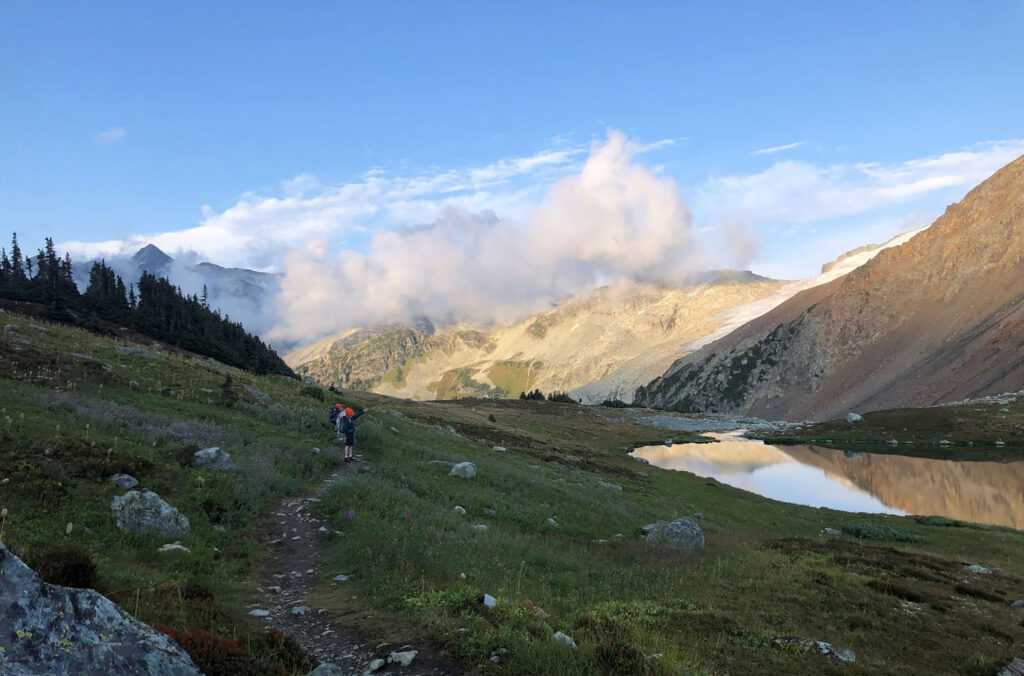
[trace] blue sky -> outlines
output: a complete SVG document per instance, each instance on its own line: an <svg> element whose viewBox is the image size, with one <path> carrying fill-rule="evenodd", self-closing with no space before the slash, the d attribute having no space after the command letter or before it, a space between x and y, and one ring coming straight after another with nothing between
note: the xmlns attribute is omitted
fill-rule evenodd
<svg viewBox="0 0 1024 676"><path fill-rule="evenodd" d="M633 145L622 172L638 166L673 188L693 217L677 223L696 234L673 242L711 250L701 264L741 264L768 275L802 277L844 250L926 222L1001 164L1024 152L1024 2L471 3L467 2L263 3L0 3L0 221L34 247L48 233L83 255L129 249L148 239L228 264L285 270L285 252L326 241L330 253L388 256L379 234L437 221L447 208L528 224L557 181L574 177L615 130ZM722 254L725 239L741 241L733 260ZM583 220L574 225L582 242L592 235ZM637 269L649 272L664 263L645 259ZM629 272L600 265L596 276ZM623 233L644 237L643 223Z"/></svg>

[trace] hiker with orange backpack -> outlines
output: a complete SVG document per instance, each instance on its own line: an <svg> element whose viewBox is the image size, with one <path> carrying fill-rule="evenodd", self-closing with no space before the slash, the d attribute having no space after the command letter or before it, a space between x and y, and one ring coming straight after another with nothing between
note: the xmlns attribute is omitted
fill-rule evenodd
<svg viewBox="0 0 1024 676"><path fill-rule="evenodd" d="M357 413L351 408L345 408L342 414L337 417L336 428L339 440L343 435L345 439L344 458L345 462L349 462L354 460L353 451L355 436L355 420L365 414L369 409L362 410Z"/></svg>

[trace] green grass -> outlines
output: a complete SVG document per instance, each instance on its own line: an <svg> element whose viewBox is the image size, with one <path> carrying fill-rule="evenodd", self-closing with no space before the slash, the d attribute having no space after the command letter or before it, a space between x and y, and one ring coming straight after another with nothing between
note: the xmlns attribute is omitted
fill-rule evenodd
<svg viewBox="0 0 1024 676"><path fill-rule="evenodd" d="M423 634L445 645L465 667L495 674L690 673L990 674L1024 647L1024 629L1009 603L1024 595L1024 533L931 517L856 515L771 501L711 480L640 464L626 453L654 434L621 411L559 403L481 400L419 403L362 395L345 403L374 409L360 424L358 450L366 455L365 471L334 485L318 505L319 517L346 535L327 542L315 603L372 637ZM262 556L253 536L276 499L315 487L338 458L329 445L325 405L303 384L276 377L259 378L185 355L119 356L116 343L75 330L50 326L41 334L9 314L4 320L22 323L26 346L0 333L0 482L0 506L9 509L2 540L17 552L33 553L57 542L85 548L97 564L100 590L144 621L231 636L250 636L246 608ZM109 500L118 493L106 476L128 470L189 517L193 528L182 541L192 555L168 557L155 553L163 538L122 535L110 521ZM640 529L649 522L697 513L707 539L707 552L691 557L643 542ZM243 468L231 476L191 468L182 463L196 446L221 445ZM781 639L816 638L856 652L856 664L839 664ZM465 460L476 463L479 475L470 481L450 476L448 464ZM550 642L553 631L569 633L580 647L575 652ZM992 569L991 575L969 575L963 568L973 562ZM478 600L485 593L497 598L498 608L487 611ZM340 586L330 581L338 572L355 576ZM228 373L237 399L222 392ZM819 536L825 526L850 535ZM489 655L504 648L496 665Z"/></svg>
<svg viewBox="0 0 1024 676"><path fill-rule="evenodd" d="M775 444L818 444L826 446L928 458L1006 462L1024 460L1024 397L1010 403L982 403L914 409L895 409L865 414L860 422L850 423L844 419L821 422L782 432L754 432L747 435Z"/></svg>
<svg viewBox="0 0 1024 676"><path fill-rule="evenodd" d="M454 437L431 427L440 405L403 405L407 417L385 420L362 443L370 470L332 489L320 507L322 517L347 534L326 553L329 573L354 573L364 602L405 616L472 664L487 663L491 652L505 647L510 653L487 669L496 673L737 673L756 663L766 673L917 673L924 664L934 673L967 673L980 653L1005 662L1024 638L1009 606L1014 589L1021 589L1023 534L1009 529L982 532L930 520L850 514L772 502L712 481L638 465L624 455L628 439L639 431L626 424L601 426L588 414L574 421L572 406L526 402L496 404L467 402L444 406L448 417L465 438ZM645 545L639 527L656 519L701 512L709 550L700 558ZM809 637L855 650L857 665L839 665L773 640L780 637ZM962 562L980 562L1000 569L999 577L983 580L964 597ZM449 476L446 462L476 462L479 476L469 481ZM826 526L838 527L858 539L897 544L907 549L816 535ZM549 636L561 629L582 646L575 654L550 644ZM498 610L488 612L477 600L484 592L498 598ZM497 438L515 438L506 454L488 450ZM600 480L622 485L621 494L599 487ZM486 533L472 532L470 524L488 525ZM455 504L467 509L466 517L453 512ZM340 595L327 584L324 597ZM497 425L483 422L496 411Z"/></svg>
<svg viewBox="0 0 1024 676"><path fill-rule="evenodd" d="M517 398L520 394L529 390L536 378L537 371L533 369L531 362L505 361L494 365L488 371L488 377L495 386L504 390L509 398Z"/></svg>
<svg viewBox="0 0 1024 676"><path fill-rule="evenodd" d="M44 331L29 328L29 321L7 315L4 323L17 322L28 345L0 337L0 482L0 506L8 510L1 538L14 551L32 560L54 544L71 545L87 552L98 567L97 589L147 623L184 629L197 628L228 637L250 637L250 628L242 619L247 596L244 586L259 552L250 534L271 502L304 489L339 461L327 443L319 455L310 450L324 428L325 406L298 382L274 376L260 378L210 361L157 350L150 356L123 356L117 351L121 344L74 329L36 322ZM156 550L167 538L123 534L113 525L109 505L113 497L122 493L108 478L119 471L131 474L190 518L190 531L180 542L191 550L191 555L160 555ZM227 474L188 467L193 450L214 445L224 448L243 469ZM226 376L232 377L231 398L224 395Z"/></svg>

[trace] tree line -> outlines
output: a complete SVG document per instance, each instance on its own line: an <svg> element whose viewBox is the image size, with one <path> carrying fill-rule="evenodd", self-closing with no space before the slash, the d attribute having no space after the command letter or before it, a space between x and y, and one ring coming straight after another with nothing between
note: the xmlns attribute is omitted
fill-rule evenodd
<svg viewBox="0 0 1024 676"><path fill-rule="evenodd" d="M96 261L91 266L87 288L81 293L74 280L70 255L58 256L51 237L45 238L45 246L34 257L23 254L15 233L12 237L11 250L0 249L0 298L44 305L42 315L48 319L80 326L93 331L105 332L104 323L113 323L131 328L150 337L258 374L274 373L297 377L279 356L259 338L246 332L241 324L209 307L205 287L202 296L185 294L168 280L143 272L137 284L128 284L103 261Z"/></svg>

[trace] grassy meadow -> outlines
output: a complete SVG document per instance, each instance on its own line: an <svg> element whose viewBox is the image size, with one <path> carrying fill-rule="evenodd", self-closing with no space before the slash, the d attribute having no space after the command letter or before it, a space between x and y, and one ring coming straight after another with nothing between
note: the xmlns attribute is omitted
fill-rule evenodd
<svg viewBox="0 0 1024 676"><path fill-rule="evenodd" d="M361 471L331 487L316 508L318 517L346 535L324 542L322 580L310 602L373 640L419 635L444 645L466 671L493 674L994 673L1024 648L1024 613L1009 606L1024 595L1024 533L939 519L851 514L776 502L706 479L640 464L627 454L634 445L662 440L666 433L634 424L631 411L542 402L475 400L421 403L360 394L341 401L373 410L358 422ZM265 553L255 543L276 500L313 489L340 459L325 420L331 393L280 377L256 377L206 360L164 350L125 355L124 343L6 313L0 322L18 327L0 334L0 507L8 509L1 539L28 561L45 564L56 546L80 549L97 567L92 585L144 621L191 636L190 652L214 643L223 657L207 673L306 673L310 661L283 638L266 634L246 615ZM157 554L165 538L122 535L112 523L108 504L119 491L108 478L118 472L130 473L190 518L191 530L181 541L191 554ZM645 523L693 514L708 538L705 553L691 556L643 542L640 530ZM238 472L220 473L188 467L192 451L219 445L242 467ZM791 639L817 639L854 652L857 660L848 664ZM450 476L452 462L475 462L476 478ZM574 638L575 651L550 640L556 630ZM970 574L967 564L986 566L990 574ZM840 536L820 536L825 527L843 530ZM485 593L497 600L492 610L480 601ZM353 576L343 584L331 581L339 572Z"/></svg>

